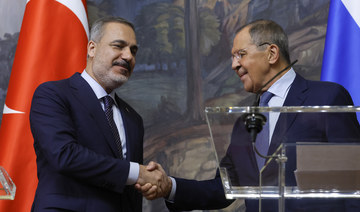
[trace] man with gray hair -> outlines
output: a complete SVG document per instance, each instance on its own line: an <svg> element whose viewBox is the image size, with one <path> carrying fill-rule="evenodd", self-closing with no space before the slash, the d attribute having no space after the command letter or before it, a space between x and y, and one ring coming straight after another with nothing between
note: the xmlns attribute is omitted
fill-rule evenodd
<svg viewBox="0 0 360 212"><path fill-rule="evenodd" d="M87 46L87 64L85 69L64 80L43 83L36 90L33 97L30 115L31 130L34 138L34 146L37 157L37 171L39 180L32 208L33 212L44 211L77 211L96 212L100 211L113 212L142 212L142 196L134 188L135 183L142 185L148 184L154 187L157 193L161 196L162 190L161 185L172 183L159 164L149 164L156 168L151 171L147 170L143 164L143 139L144 131L142 119L138 113L115 93L115 89L124 84L132 74L135 64L135 58L138 48L133 25L125 19L114 17L106 17L95 22L91 30L90 40Z"/></svg>
<svg viewBox="0 0 360 212"><path fill-rule="evenodd" d="M340 85L333 83L307 80L296 73L290 61L287 36L281 26L270 20L257 20L246 25L237 32L233 42L232 53L232 68L240 78L246 91L257 94L256 105L263 102L265 96L269 97L266 102L269 107L290 106L354 105L348 92ZM354 113L342 114L278 114L269 118L267 136L258 136L255 144L261 143L267 148L257 147L262 155L272 155L281 143L292 143L301 141L308 142L360 142L360 126ZM233 200L226 200L219 172L218 171L214 179L201 181L173 178L172 190L165 192L166 204L171 211L201 209L206 210L223 208L231 204ZM222 160L220 166L226 168L232 183L242 186L259 186L259 170L264 166L265 160L260 158L255 153L252 145L253 139L246 130L242 119L240 117L234 125L230 143L225 156ZM348 211L360 211L359 200L334 199L287 199L285 203L285 211L341 212ZM277 185L277 167L274 163L273 166L267 167L262 174L263 178L262 185ZM286 178L287 185L296 186L295 176L293 172L296 168L295 157L290 157L286 164L287 173ZM268 200L262 200L261 211L276 212L278 204L277 200ZM149 200L161 196L156 194L155 190L148 185L143 186L135 185ZM246 211L259 211L258 200L245 199Z"/></svg>

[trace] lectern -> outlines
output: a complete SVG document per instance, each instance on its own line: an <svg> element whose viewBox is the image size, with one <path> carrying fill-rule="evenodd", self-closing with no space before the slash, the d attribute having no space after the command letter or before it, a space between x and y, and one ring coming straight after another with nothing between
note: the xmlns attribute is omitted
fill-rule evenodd
<svg viewBox="0 0 360 212"><path fill-rule="evenodd" d="M339 199L360 199L360 137L357 118L360 113L360 107L354 106L306 106L304 107L207 107L205 111L211 139L226 197L230 199L242 198L247 199L254 199L259 201L259 211L262 211L261 204L265 199L272 199L278 202L278 211L285 211L286 200L291 199L295 201L314 198L327 199L331 201ZM251 139L246 117L257 117L267 113L269 118L271 142L267 159L263 167L258 168L256 164L255 146Z"/></svg>
<svg viewBox="0 0 360 212"><path fill-rule="evenodd" d="M15 197L16 187L12 180L4 168L0 166L0 200L14 200Z"/></svg>

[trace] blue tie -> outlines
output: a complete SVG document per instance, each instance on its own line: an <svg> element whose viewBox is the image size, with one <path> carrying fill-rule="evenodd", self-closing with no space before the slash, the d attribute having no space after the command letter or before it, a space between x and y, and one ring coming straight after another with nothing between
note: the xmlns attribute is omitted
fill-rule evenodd
<svg viewBox="0 0 360 212"><path fill-rule="evenodd" d="M257 136L256 140L255 145L258 151L263 155L267 155L267 153L269 146L269 113L264 113L263 115L265 116L267 120L262 130ZM263 93L260 99L259 107L260 106L268 106L268 103L274 94L270 92L266 91L267 92ZM259 170L264 166L265 160L265 159L255 154L256 156L258 168Z"/></svg>
<svg viewBox="0 0 360 212"><path fill-rule="evenodd" d="M104 103L105 113L113 135L115 139L115 143L117 147L117 149L120 155L120 158L123 159L122 145L121 142L118 130L114 121L113 116L113 112L112 107L114 103L114 101L111 97L107 95L102 98Z"/></svg>

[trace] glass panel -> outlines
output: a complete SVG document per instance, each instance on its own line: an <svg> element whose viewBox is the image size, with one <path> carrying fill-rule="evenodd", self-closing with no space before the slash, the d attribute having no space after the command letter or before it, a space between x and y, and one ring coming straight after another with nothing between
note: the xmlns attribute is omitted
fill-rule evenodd
<svg viewBox="0 0 360 212"><path fill-rule="evenodd" d="M356 117L360 111L360 107L344 106L308 106L304 107L206 107L206 117L226 197L230 199L240 198L253 199L278 199L278 200L302 198L360 198L360 146L360 128ZM251 134L247 131L246 117L269 113L270 119L271 143L267 154L272 156L261 170L258 169ZM276 127L272 122L277 118Z"/></svg>
<svg viewBox="0 0 360 212"><path fill-rule="evenodd" d="M3 199L14 200L15 197L16 187L15 185L8 174L3 167L0 166L0 200Z"/></svg>

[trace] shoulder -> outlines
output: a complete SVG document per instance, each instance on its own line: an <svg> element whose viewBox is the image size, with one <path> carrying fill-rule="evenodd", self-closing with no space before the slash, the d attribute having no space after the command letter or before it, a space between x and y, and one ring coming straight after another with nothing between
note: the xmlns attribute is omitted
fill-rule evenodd
<svg viewBox="0 0 360 212"><path fill-rule="evenodd" d="M329 91L338 91L347 92L347 91L343 86L339 84L334 82L322 81L316 81L308 80L308 82L309 88L314 89L320 90L320 91L324 90Z"/></svg>
<svg viewBox="0 0 360 212"><path fill-rule="evenodd" d="M32 100L32 106L51 105L67 105L70 100L68 99L72 97L72 95L68 95L72 92L71 86L73 78L78 74L74 74L72 77L60 80L54 81L48 81L41 84L37 87L33 95ZM77 76L81 78L80 74Z"/></svg>
<svg viewBox="0 0 360 212"><path fill-rule="evenodd" d="M302 87L298 85L304 84L304 93L308 98L310 100L315 103L319 105L353 105L352 99L348 91L341 85L337 83L324 81L319 81L307 80L297 74L296 78L293 85L297 88Z"/></svg>
<svg viewBox="0 0 360 212"><path fill-rule="evenodd" d="M74 75L69 78L64 79L55 81L47 81L42 83L36 88L35 93L36 94L43 92L58 92L65 91L66 89L66 87L70 87L71 82L75 80L76 81L78 81L81 77L79 73L75 73Z"/></svg>
<svg viewBox="0 0 360 212"><path fill-rule="evenodd" d="M314 81L308 80L308 84L310 91L316 93L321 93L319 94L324 95L337 96L335 95L344 96L350 96L349 92L341 85L337 83L324 81Z"/></svg>
<svg viewBox="0 0 360 212"><path fill-rule="evenodd" d="M318 81L305 79L305 78L298 74L296 74L296 79L295 77L294 84L297 85L306 84L307 89L317 90L321 91L324 90L328 90L330 89L331 91L336 90L341 90L346 91L346 89L341 85L337 83L325 81Z"/></svg>
<svg viewBox="0 0 360 212"><path fill-rule="evenodd" d="M40 84L37 89L42 89L55 87L59 87L67 85L71 82L70 81L80 77L80 75L81 74L77 73L75 74L69 78L53 81L47 81Z"/></svg>

